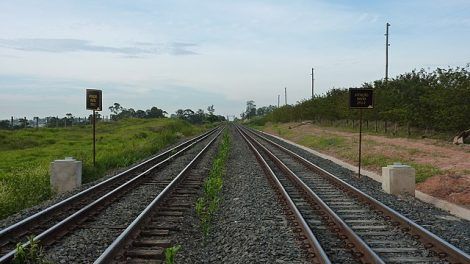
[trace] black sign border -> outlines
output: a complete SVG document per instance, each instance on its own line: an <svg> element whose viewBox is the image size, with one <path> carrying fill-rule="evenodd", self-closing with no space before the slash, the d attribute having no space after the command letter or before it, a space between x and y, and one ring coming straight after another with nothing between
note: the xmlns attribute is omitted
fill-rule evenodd
<svg viewBox="0 0 470 264"><path fill-rule="evenodd" d="M86 89L86 110L102 111L102 90L96 89ZM99 103L100 109L91 108L87 107L89 106L88 101L89 92L99 92Z"/></svg>
<svg viewBox="0 0 470 264"><path fill-rule="evenodd" d="M374 89L370 88L349 88L349 108L352 109L374 109L374 103L375 98L374 93ZM351 92L352 90L357 91L370 91L372 94L372 107L355 107L351 106Z"/></svg>

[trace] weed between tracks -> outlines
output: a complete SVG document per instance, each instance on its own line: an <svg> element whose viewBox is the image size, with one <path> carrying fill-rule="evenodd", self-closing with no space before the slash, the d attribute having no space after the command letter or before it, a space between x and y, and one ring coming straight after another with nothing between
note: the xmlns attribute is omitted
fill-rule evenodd
<svg viewBox="0 0 470 264"><path fill-rule="evenodd" d="M16 253L12 262L14 264L48 264L53 263L48 261L44 258L44 253L42 248L37 241L34 240L34 236L30 236L28 239L30 244L26 247L24 247L20 242L17 246L16 249Z"/></svg>
<svg viewBox="0 0 470 264"><path fill-rule="evenodd" d="M164 254L165 252L165 264L173 264L175 263L175 259L177 252L181 249L181 245L176 245L165 249Z"/></svg>
<svg viewBox="0 0 470 264"><path fill-rule="evenodd" d="M222 189L223 183L223 175L225 174L226 162L227 161L230 148L230 137L228 131L226 130L223 135L223 139L216 157L213 162L211 170L209 176L206 180L204 184L204 192L202 197L198 198L195 207L196 212L199 218L202 231L205 237L208 234L212 218L218 208L220 199L220 193Z"/></svg>

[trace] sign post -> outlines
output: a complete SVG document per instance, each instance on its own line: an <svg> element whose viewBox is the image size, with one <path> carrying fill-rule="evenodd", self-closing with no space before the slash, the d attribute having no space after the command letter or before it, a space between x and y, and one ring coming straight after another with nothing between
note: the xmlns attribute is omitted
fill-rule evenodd
<svg viewBox="0 0 470 264"><path fill-rule="evenodd" d="M358 177L361 178L361 165L362 143L362 115L363 109L373 109L373 89L355 88L349 88L349 99L350 109L359 109L360 111L359 137L359 146L358 169Z"/></svg>
<svg viewBox="0 0 470 264"><path fill-rule="evenodd" d="M96 164L96 111L101 111L102 109L102 92L101 90L93 89L86 89L86 109L89 110L93 110L92 122L93 130L93 166L97 165Z"/></svg>

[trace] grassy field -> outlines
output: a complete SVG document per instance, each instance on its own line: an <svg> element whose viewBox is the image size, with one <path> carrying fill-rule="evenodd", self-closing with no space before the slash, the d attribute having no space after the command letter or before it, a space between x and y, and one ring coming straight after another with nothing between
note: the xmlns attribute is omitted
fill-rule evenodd
<svg viewBox="0 0 470 264"><path fill-rule="evenodd" d="M130 119L117 122L97 124L97 147L96 168L92 163L92 131L90 126L79 126L68 128L52 128L30 129L10 131L0 130L0 218L3 218L20 210L37 204L53 196L49 182L49 170L50 162L56 159L62 159L67 156L71 156L83 162L83 169L82 178L84 183L95 180L103 176L109 170L129 165L154 153L164 147L175 142L182 137L194 135L202 132L206 128L199 126L194 126L180 120L170 119Z"/></svg>

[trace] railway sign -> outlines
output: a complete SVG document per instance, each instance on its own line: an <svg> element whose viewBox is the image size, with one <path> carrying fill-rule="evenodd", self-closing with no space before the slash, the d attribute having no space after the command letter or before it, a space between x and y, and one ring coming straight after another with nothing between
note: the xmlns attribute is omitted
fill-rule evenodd
<svg viewBox="0 0 470 264"><path fill-rule="evenodd" d="M93 166L97 165L96 164L96 111L102 111L102 90L94 89L86 89L86 109L89 110L93 110L92 120L93 132Z"/></svg>
<svg viewBox="0 0 470 264"><path fill-rule="evenodd" d="M362 109L373 109L373 89L359 88L349 88L349 105L350 109L360 109L360 115L359 138L358 163L358 177L361 178L361 166L362 144Z"/></svg>
<svg viewBox="0 0 470 264"><path fill-rule="evenodd" d="M87 110L102 111L102 92L101 90L93 89L86 89L86 108Z"/></svg>
<svg viewBox="0 0 470 264"><path fill-rule="evenodd" d="M349 105L351 109L372 109L373 107L373 89L357 88L350 88L349 91Z"/></svg>

